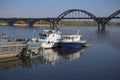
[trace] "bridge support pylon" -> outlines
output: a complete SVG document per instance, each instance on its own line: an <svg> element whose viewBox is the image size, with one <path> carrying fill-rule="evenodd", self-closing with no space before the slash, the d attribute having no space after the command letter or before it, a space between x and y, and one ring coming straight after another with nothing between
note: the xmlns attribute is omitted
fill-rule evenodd
<svg viewBox="0 0 120 80"><path fill-rule="evenodd" d="M53 25L50 21L50 27L52 30Z"/></svg>
<svg viewBox="0 0 120 80"><path fill-rule="evenodd" d="M104 31L105 29L105 24L99 23L98 24L98 31Z"/></svg>
<svg viewBox="0 0 120 80"><path fill-rule="evenodd" d="M10 22L6 24L8 24L8 26L14 26L14 23Z"/></svg>
<svg viewBox="0 0 120 80"><path fill-rule="evenodd" d="M57 29L57 24L55 20L53 21L51 21L50 24L50 28L53 29Z"/></svg>
<svg viewBox="0 0 120 80"><path fill-rule="evenodd" d="M27 26L29 27L33 27L33 23L28 23Z"/></svg>

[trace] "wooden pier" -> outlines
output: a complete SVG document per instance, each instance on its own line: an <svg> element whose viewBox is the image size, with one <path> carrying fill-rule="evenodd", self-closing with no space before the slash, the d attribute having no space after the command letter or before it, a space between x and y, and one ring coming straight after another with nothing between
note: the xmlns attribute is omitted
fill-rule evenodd
<svg viewBox="0 0 120 80"><path fill-rule="evenodd" d="M30 46L40 46L41 44L41 42L34 42L36 43L32 42L27 43L15 42L10 43L12 42L8 43L0 44L0 58L11 57L11 56L15 56L22 51L23 48Z"/></svg>

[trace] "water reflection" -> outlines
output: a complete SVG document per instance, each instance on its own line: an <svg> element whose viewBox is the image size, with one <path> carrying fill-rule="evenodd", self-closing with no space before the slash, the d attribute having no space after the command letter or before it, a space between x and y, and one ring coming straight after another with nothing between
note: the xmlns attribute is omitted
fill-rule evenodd
<svg viewBox="0 0 120 80"><path fill-rule="evenodd" d="M100 43L101 42L107 44L108 44L113 47L117 49L120 49L120 44L119 40L120 42L120 37L119 36L120 32L112 30L111 31L107 30L105 31L98 31L96 32L97 34L95 39L97 39L97 44L99 42Z"/></svg>
<svg viewBox="0 0 120 80"><path fill-rule="evenodd" d="M0 70L12 69L15 68L20 67L28 69L32 68L34 66L46 64L47 65L53 65L57 63L57 61L59 61L61 59L70 61L72 60L79 59L82 51L82 54L85 49L53 49L55 50L51 49L47 49L49 50L45 50L45 52L44 56L40 55L42 56L37 56L39 57L30 59L28 58L21 58L21 59L16 57L5 60L1 60L0 63Z"/></svg>
<svg viewBox="0 0 120 80"><path fill-rule="evenodd" d="M20 59L16 57L12 57L10 58L4 59L0 59L0 70L4 70L16 68L20 66L24 66L24 63L22 63L21 59Z"/></svg>
<svg viewBox="0 0 120 80"><path fill-rule="evenodd" d="M81 54L85 49L81 49L75 48L73 49L62 49L58 50L58 54L65 60L71 61L72 60L79 59Z"/></svg>

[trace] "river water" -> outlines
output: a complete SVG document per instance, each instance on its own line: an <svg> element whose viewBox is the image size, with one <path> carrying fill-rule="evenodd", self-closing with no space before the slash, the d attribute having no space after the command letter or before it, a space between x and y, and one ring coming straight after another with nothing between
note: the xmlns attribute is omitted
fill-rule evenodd
<svg viewBox="0 0 120 80"><path fill-rule="evenodd" d="M98 32L97 27L75 27L69 26L71 27L60 27L60 30L64 33L62 34L71 33L69 32L73 33L78 30L80 30L81 35L82 33L82 38L86 40L87 42L92 44L92 46L88 48L76 50L77 49L65 50L45 50L45 56L32 60L25 60L17 59L16 61L12 61L8 62L0 63L0 80L47 80L120 80L120 27L106 27L106 30L104 31L99 31ZM4 34L3 33L11 35L15 37L16 38L31 38L32 36L37 37L38 37L38 33L42 31L45 28L49 28L47 27L36 27L32 28L24 27L2 26L0 26L0 34Z"/></svg>

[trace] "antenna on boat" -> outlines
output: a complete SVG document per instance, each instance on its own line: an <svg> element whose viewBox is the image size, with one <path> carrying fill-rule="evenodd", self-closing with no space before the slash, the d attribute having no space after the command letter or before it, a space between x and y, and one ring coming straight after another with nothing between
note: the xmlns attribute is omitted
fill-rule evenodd
<svg viewBox="0 0 120 80"><path fill-rule="evenodd" d="M32 39L34 37L36 30L34 28L32 35Z"/></svg>
<svg viewBox="0 0 120 80"><path fill-rule="evenodd" d="M11 37L14 38L15 38L15 33L13 31Z"/></svg>
<svg viewBox="0 0 120 80"><path fill-rule="evenodd" d="M80 30L77 30L77 34L80 34Z"/></svg>

